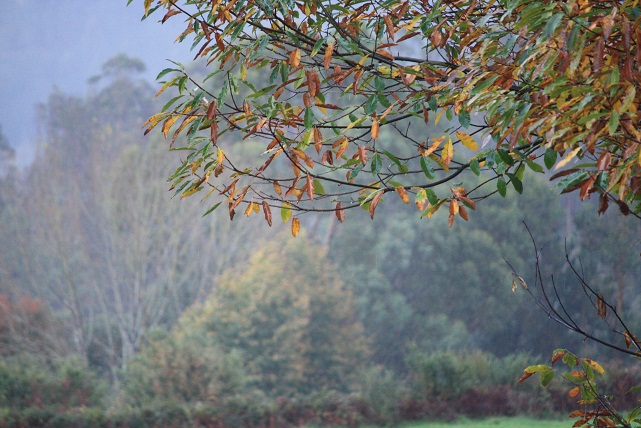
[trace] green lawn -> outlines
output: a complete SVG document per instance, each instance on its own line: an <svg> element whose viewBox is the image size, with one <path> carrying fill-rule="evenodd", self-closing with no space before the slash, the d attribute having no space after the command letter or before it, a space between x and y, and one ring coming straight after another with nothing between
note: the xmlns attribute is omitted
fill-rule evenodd
<svg viewBox="0 0 641 428"><path fill-rule="evenodd" d="M563 421L559 421L539 420L527 418L517 417L510 418L506 417L499 418L493 418L482 420L459 420L452 422L429 422L405 424L399 426L403 428L497 428L495 427L504 428L570 428L574 421L570 419Z"/></svg>

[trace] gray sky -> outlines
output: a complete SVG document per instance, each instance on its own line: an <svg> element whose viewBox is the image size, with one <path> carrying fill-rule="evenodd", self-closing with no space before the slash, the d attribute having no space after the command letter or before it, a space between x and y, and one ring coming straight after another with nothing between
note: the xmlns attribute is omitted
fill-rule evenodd
<svg viewBox="0 0 641 428"><path fill-rule="evenodd" d="M179 16L163 25L157 22L163 15L158 15L141 22L143 0L136 0L127 8L125 0L0 0L0 124L11 145L17 149L19 165L25 166L32 155L31 143L36 139L35 104L45 100L55 86L65 92L80 95L86 94L88 78L99 73L104 62L119 53L142 59L147 66L147 76L151 82L160 70L168 66L167 58L182 61L189 61L189 44L174 44L173 40L183 30Z"/></svg>

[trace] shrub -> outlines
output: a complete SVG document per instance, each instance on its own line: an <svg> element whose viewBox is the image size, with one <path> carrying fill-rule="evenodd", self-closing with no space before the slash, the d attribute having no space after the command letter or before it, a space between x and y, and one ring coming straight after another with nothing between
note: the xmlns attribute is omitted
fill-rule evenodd
<svg viewBox="0 0 641 428"><path fill-rule="evenodd" d="M15 409L22 409L34 407L44 408L48 406L54 406L61 411L81 406L100 406L107 390L107 385L96 378L82 361L76 358L56 359L45 361L25 355L0 359L0 407Z"/></svg>

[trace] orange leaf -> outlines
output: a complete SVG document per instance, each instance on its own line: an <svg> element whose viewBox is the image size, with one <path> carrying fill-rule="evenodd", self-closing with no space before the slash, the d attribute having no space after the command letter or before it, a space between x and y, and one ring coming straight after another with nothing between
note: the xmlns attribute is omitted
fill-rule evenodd
<svg viewBox="0 0 641 428"><path fill-rule="evenodd" d="M334 45L334 42L330 42L327 46L324 56L324 67L327 71L328 70L331 62Z"/></svg>
<svg viewBox="0 0 641 428"><path fill-rule="evenodd" d="M520 383L522 382L533 375L534 375L533 371L532 373L526 372L519 380L518 382Z"/></svg>
<svg viewBox="0 0 641 428"><path fill-rule="evenodd" d="M292 230L292 234L295 238L297 236L300 230L300 222L297 216L292 219L292 227L291 232Z"/></svg>
<svg viewBox="0 0 641 428"><path fill-rule="evenodd" d="M379 123L377 119L375 117L372 122L371 129L371 134L373 139L376 140L378 139L379 133Z"/></svg>
<svg viewBox="0 0 641 428"><path fill-rule="evenodd" d="M399 186L395 188L396 191L404 203L409 203L409 199L410 200L407 192L403 186Z"/></svg>
<svg viewBox="0 0 641 428"><path fill-rule="evenodd" d="M300 65L301 55L300 49L296 48L295 50L290 53L289 59L289 63L292 67L296 68Z"/></svg>
<svg viewBox="0 0 641 428"><path fill-rule="evenodd" d="M574 387L568 392L568 396L572 398L576 397L580 392L580 387Z"/></svg>
<svg viewBox="0 0 641 428"><path fill-rule="evenodd" d="M449 212L451 216L454 216L459 213L460 209L459 205L456 199L451 199L450 201L449 208Z"/></svg>

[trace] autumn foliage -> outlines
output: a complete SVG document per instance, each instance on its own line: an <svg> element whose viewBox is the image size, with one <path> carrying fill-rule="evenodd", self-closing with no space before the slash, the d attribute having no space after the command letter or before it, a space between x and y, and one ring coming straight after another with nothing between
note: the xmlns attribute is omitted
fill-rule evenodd
<svg viewBox="0 0 641 428"><path fill-rule="evenodd" d="M158 126L174 147L186 150L184 162L171 177L176 194L186 197L201 192L213 209L225 202L230 214L262 212L271 225L273 208L280 208L283 220L292 219L293 234L298 231L297 214L312 211L334 212L341 222L346 210L361 206L373 216L383 198L397 197L407 204L413 200L421 215L429 217L445 204L451 225L458 216L466 220L478 201L495 192L504 195L510 186L521 193L525 169L541 172L552 169L564 192L577 191L582 200L597 193L600 213L614 200L624 213L641 211L641 134L637 109L641 99L641 39L640 10L636 1L414 0L346 0L338 3L321 0L234 0L229 2L196 0L144 0L145 14L186 20L186 28L177 41L190 40L196 58L205 60L209 74L199 81L180 63L158 74L163 83L159 94L170 89L173 97L160 112L147 120L147 132ZM253 154L232 158L227 145L249 140L261 147Z"/></svg>

